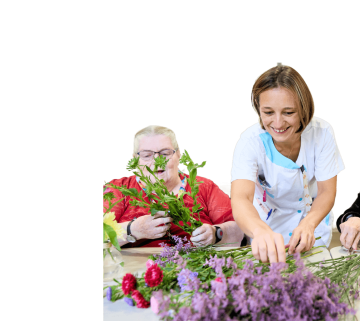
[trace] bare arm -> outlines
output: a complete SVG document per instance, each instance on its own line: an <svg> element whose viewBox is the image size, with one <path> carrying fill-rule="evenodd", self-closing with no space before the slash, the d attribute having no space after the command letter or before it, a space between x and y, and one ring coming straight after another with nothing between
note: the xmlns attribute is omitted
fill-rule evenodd
<svg viewBox="0 0 360 321"><path fill-rule="evenodd" d="M285 252L284 241L281 234L273 232L269 226L264 222L261 219L257 211L253 205L253 201L255 190L255 183L249 180L240 179L232 182L231 191L231 202L234 219L244 233L252 238L252 251L255 258L263 262L267 262L269 257L270 263L277 262L285 262Z"/></svg>
<svg viewBox="0 0 360 321"><path fill-rule="evenodd" d="M249 180L241 179L232 182L231 189L231 204L234 218L238 226L243 230L245 234L254 239L254 232L257 228L261 227L265 229L271 230L269 226L261 220L257 211L253 205L253 201L255 190L255 183Z"/></svg>

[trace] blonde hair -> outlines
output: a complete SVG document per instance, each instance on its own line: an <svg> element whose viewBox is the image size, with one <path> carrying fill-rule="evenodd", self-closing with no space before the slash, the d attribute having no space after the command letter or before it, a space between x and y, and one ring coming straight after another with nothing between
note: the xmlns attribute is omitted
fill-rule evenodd
<svg viewBox="0 0 360 321"><path fill-rule="evenodd" d="M134 148L133 155L134 157L137 153L139 148L139 143L141 139L142 138L146 136L164 135L170 138L173 147L176 151L179 148L178 145L175 134L171 129L164 127L155 125L151 125L149 126L144 128L139 131L135 134L134 141Z"/></svg>
<svg viewBox="0 0 360 321"><path fill-rule="evenodd" d="M253 87L251 100L254 108L259 116L259 121L262 128L265 129L260 116L260 106L259 99L261 93L269 89L282 87L291 91L299 101L300 127L296 132L302 132L312 119L314 112L314 102L310 91L306 83L299 73L294 69L288 66L284 66L280 62L277 66L270 69L262 74L256 81Z"/></svg>

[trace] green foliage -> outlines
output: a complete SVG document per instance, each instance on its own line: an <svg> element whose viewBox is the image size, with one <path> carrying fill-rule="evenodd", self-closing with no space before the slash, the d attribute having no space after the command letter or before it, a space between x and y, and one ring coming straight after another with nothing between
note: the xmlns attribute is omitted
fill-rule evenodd
<svg viewBox="0 0 360 321"><path fill-rule="evenodd" d="M215 279L217 275L213 268L209 266L204 266L205 262L216 255L219 258L227 258L231 257L239 269L243 269L246 260L250 260L254 262L255 267L262 267L261 273L263 274L270 271L269 267L269 263L258 262L252 254L250 245L238 248L232 248L223 250L219 250L216 246L210 245L208 246L191 248L190 252L186 253L181 251L179 253L186 263L186 268L194 272L198 272L198 277L203 284L208 284L210 290L211 281ZM154 291L162 290L165 294L169 294L172 289L172 295L177 294L184 296L185 292L180 292L180 288L177 281L177 277L181 270L179 266L173 262L167 262L165 266L161 268L163 271L163 282L156 287L146 287L144 277L145 273L137 277L137 283L136 287L142 294L147 301L150 301L151 296ZM288 268L282 272L285 274L292 274L297 268L293 255L288 255L286 261ZM115 301L121 297L121 284L114 279L119 285L112 287L113 292L112 301ZM234 272L234 268L225 266L222 267L225 277L231 277ZM319 252L305 252L302 257L307 257L315 254ZM159 257L152 254L149 258L154 261ZM161 261L166 261L166 258L162 258ZM313 264L318 265L319 262ZM312 250L316 249L315 246Z"/></svg>
<svg viewBox="0 0 360 321"><path fill-rule="evenodd" d="M191 189L191 193L185 192L178 198L172 193L170 193L164 183L164 180L159 180L154 173L160 168L165 170L168 160L162 154L154 159L154 171L148 166L139 164L139 157L135 157L129 161L127 169L131 171L138 176L145 186L145 193L151 203L146 202L143 197L143 191L138 192L134 187L129 189L125 186L120 187L113 184L106 184L106 186L120 191L123 195L131 198L130 204L137 207L147 208L150 214L154 215L159 211L163 211L167 212L169 216L173 218L173 223L191 235L194 230L202 225L199 214L202 210L201 204L197 202L197 195L199 191L199 185L203 182L197 182L196 178L197 174L197 169L205 166L206 162L199 164L193 162L186 149L179 162L186 165L189 173L189 177L187 181ZM193 200L193 213L186 207L183 199L186 194L190 196ZM155 179L155 183L151 182L150 176L145 175L143 171L144 166L148 172ZM194 214L198 214L198 220L194 219ZM179 224L183 221L183 225ZM154 196L153 192L157 193Z"/></svg>
<svg viewBox="0 0 360 321"><path fill-rule="evenodd" d="M103 224L103 228L104 232L106 232L110 239L110 241L114 246L114 247L120 251L121 251L117 238L117 235L114 229L110 226L104 223Z"/></svg>
<svg viewBox="0 0 360 321"><path fill-rule="evenodd" d="M129 161L127 166L127 170L132 171L130 170L135 170L139 165L139 157L135 157L133 158Z"/></svg>
<svg viewBox="0 0 360 321"><path fill-rule="evenodd" d="M116 197L114 196L113 192L107 192L109 193L105 193L103 196L103 199L107 201L110 201Z"/></svg>

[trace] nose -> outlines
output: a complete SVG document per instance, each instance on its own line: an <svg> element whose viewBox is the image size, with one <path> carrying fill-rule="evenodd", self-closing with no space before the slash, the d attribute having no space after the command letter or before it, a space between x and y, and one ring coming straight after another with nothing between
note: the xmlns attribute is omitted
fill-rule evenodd
<svg viewBox="0 0 360 321"><path fill-rule="evenodd" d="M281 113L279 114L275 114L274 117L273 124L271 125L277 129L283 128L282 127L284 123L284 120L282 115Z"/></svg>

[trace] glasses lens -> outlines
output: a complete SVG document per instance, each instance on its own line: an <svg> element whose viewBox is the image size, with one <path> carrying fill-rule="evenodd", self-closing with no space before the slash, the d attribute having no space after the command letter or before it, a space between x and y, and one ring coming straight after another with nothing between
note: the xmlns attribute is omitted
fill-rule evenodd
<svg viewBox="0 0 360 321"><path fill-rule="evenodd" d="M165 157L168 158L170 158L173 154L173 150L168 149L166 150L161 151L161 152L160 154Z"/></svg>
<svg viewBox="0 0 360 321"><path fill-rule="evenodd" d="M140 154L139 155L141 159L146 160L151 160L154 154L153 152L149 151L142 151L138 153Z"/></svg>

